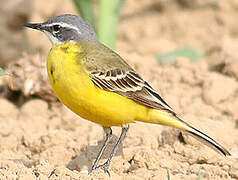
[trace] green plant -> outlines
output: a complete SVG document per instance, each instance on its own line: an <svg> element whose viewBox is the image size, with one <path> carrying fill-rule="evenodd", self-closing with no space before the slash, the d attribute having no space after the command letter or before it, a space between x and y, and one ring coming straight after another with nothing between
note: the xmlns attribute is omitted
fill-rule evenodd
<svg viewBox="0 0 238 180"><path fill-rule="evenodd" d="M167 180L171 180L170 172L168 168L167 171Z"/></svg>
<svg viewBox="0 0 238 180"><path fill-rule="evenodd" d="M160 62L164 62L164 61L168 62L173 63L175 62L176 58L183 57L187 58L191 61L195 61L202 57L203 56L201 52L196 48L191 47L187 47L185 48L177 49L177 50L164 54L159 55L155 58Z"/></svg>
<svg viewBox="0 0 238 180"><path fill-rule="evenodd" d="M207 174L207 172L200 170L198 175L197 180L200 180L204 178Z"/></svg>
<svg viewBox="0 0 238 180"><path fill-rule="evenodd" d="M0 76L6 75L5 74L5 73L1 67L0 69Z"/></svg>
<svg viewBox="0 0 238 180"><path fill-rule="evenodd" d="M119 18L120 12L124 3L124 0L99 0L98 9L100 10L98 11L99 15L97 19L97 25L95 22L95 17L93 5L93 1L91 0L72 0L78 12L82 17L90 22L94 27L95 28L98 35L100 41L104 43L106 45L115 50L115 46L117 37L117 31L119 20Z"/></svg>
<svg viewBox="0 0 238 180"><path fill-rule="evenodd" d="M83 18L87 20L91 25L95 26L94 15L94 11L93 7L92 0L72 0L75 7L78 12L81 16Z"/></svg>

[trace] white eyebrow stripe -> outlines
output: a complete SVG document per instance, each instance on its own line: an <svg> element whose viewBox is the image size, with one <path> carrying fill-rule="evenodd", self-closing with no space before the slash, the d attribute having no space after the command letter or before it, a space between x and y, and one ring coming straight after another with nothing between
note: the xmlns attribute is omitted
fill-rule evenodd
<svg viewBox="0 0 238 180"><path fill-rule="evenodd" d="M64 23L60 22L56 22L58 23L45 24L46 27L50 27L56 25L60 25L61 27L65 27L76 30L79 34L83 34L77 29L79 28L76 28L76 27L69 24Z"/></svg>

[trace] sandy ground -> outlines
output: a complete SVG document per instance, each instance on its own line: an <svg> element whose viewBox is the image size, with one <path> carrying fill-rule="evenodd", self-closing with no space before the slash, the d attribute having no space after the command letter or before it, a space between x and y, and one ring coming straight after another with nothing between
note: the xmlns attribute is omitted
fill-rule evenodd
<svg viewBox="0 0 238 180"><path fill-rule="evenodd" d="M47 48L43 45L51 47L47 39L42 39L41 46L33 43L32 47L41 49L40 57L36 55L30 56L26 55L17 61L21 70L19 77L12 76L2 77L0 82L1 86L10 79L11 88L18 81L17 93L1 93L5 95L0 99L1 110L0 115L0 179L42 179L146 179L203 179L238 179L238 118L238 100L237 45L238 31L236 22L233 18L237 13L238 4L236 1L216 2L215 6L197 1L197 7L184 8L174 2L171 6L167 6L167 1L149 1L141 0L139 4L132 0L128 0L122 14L117 51L157 90L179 115L192 125L214 138L232 153L233 157L225 158L191 137L171 128L146 124L132 124L123 145L113 160L110 167L111 177L99 170L88 176L87 171L92 165L104 139L102 128L78 117L63 106L52 97L44 67ZM163 64L156 62L154 55L190 45L201 48L207 55L202 59L193 63L185 59L178 59L175 64ZM117 127L113 127L114 136L100 163L105 161L118 137L121 129ZM29 75L29 66L39 67L33 70L34 76ZM34 84L33 90L29 91L29 84ZM39 35L33 31L33 35L28 32L30 37ZM66 12L70 12L70 7L66 6ZM35 13L43 11L40 7ZM43 89L45 93L38 94ZM30 62L37 61L38 65ZM9 67L8 72L14 71ZM34 13L32 17L38 17Z"/></svg>

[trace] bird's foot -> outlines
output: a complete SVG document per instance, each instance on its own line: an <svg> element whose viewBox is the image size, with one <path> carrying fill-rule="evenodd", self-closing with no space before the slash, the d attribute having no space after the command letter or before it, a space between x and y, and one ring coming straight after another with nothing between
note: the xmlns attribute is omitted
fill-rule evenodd
<svg viewBox="0 0 238 180"><path fill-rule="evenodd" d="M107 161L103 164L98 166L97 168L99 168L103 169L105 173L106 173L110 176L109 168L109 164L111 164Z"/></svg>
<svg viewBox="0 0 238 180"><path fill-rule="evenodd" d="M110 162L106 161L105 163L96 167L92 167L89 171L88 173L89 175L94 171L97 169L102 168L100 169L104 169L102 170L110 176L109 167Z"/></svg>

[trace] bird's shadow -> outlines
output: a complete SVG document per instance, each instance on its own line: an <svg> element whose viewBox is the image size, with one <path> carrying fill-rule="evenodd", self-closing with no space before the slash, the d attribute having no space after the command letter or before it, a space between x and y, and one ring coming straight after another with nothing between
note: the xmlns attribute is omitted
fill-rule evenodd
<svg viewBox="0 0 238 180"><path fill-rule="evenodd" d="M67 164L67 168L71 170L75 170L79 171L88 169L87 170L91 169L92 166L103 144L105 139L105 136L102 140L98 140L97 143L97 145L89 145L85 147L82 149L80 154L76 156L73 157L71 161ZM118 139L118 137L114 135L113 134L101 158L102 162L101 160L98 165L102 164L102 163L106 162ZM122 148L122 144L121 144L115 156L122 155L123 155Z"/></svg>

